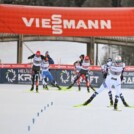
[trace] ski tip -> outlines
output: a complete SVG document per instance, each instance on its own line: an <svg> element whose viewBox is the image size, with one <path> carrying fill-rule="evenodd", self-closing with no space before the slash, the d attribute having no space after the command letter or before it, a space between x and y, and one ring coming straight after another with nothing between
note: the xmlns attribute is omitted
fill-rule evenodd
<svg viewBox="0 0 134 134"><path fill-rule="evenodd" d="M128 106L125 108L134 108L134 106Z"/></svg>
<svg viewBox="0 0 134 134"><path fill-rule="evenodd" d="M76 108L84 106L83 104L77 104L79 105L75 105L72 107L76 107Z"/></svg>
<svg viewBox="0 0 134 134"><path fill-rule="evenodd" d="M66 88L66 90L69 90L74 89L72 87L70 88Z"/></svg>
<svg viewBox="0 0 134 134"><path fill-rule="evenodd" d="M109 105L106 107L111 108L113 107L113 105Z"/></svg>
<svg viewBox="0 0 134 134"><path fill-rule="evenodd" d="M61 87L61 90L58 91L66 91L67 90L66 87Z"/></svg>
<svg viewBox="0 0 134 134"><path fill-rule="evenodd" d="M59 91L68 91L72 89L73 88L69 88L69 89L66 87L61 87L61 90Z"/></svg>
<svg viewBox="0 0 134 134"><path fill-rule="evenodd" d="M80 104L72 106L77 108L81 107L91 106L91 104L83 105L84 104Z"/></svg>
<svg viewBox="0 0 134 134"><path fill-rule="evenodd" d="M86 106L91 106L91 104L86 104L88 105L83 105Z"/></svg>

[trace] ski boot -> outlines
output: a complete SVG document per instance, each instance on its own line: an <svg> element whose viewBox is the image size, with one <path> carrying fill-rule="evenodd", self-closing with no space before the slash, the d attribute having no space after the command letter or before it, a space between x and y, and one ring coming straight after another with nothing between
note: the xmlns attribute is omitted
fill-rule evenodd
<svg viewBox="0 0 134 134"><path fill-rule="evenodd" d="M115 96L114 109L114 110L118 110L117 106L118 102L118 98L120 97L116 96Z"/></svg>
<svg viewBox="0 0 134 134"><path fill-rule="evenodd" d="M78 85L78 91L81 91L81 87L82 86Z"/></svg>
<svg viewBox="0 0 134 134"><path fill-rule="evenodd" d="M33 84L30 90L31 91L35 90L34 89L34 87Z"/></svg>
<svg viewBox="0 0 134 134"><path fill-rule="evenodd" d="M87 92L90 93L90 90L88 85L87 90Z"/></svg>
<svg viewBox="0 0 134 134"><path fill-rule="evenodd" d="M38 85L36 88L36 92L39 93L38 89Z"/></svg>
<svg viewBox="0 0 134 134"><path fill-rule="evenodd" d="M69 89L75 84L71 84L71 85L66 88Z"/></svg>
<svg viewBox="0 0 134 134"><path fill-rule="evenodd" d="M54 85L60 90L61 90L61 88L58 84Z"/></svg>
<svg viewBox="0 0 134 134"><path fill-rule="evenodd" d="M44 89L48 90L48 86L47 85L43 85L43 89Z"/></svg>

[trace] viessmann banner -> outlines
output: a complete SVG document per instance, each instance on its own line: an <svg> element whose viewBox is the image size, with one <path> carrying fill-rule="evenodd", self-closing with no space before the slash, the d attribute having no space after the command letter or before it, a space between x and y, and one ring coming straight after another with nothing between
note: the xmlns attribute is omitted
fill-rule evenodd
<svg viewBox="0 0 134 134"><path fill-rule="evenodd" d="M134 8L78 8L46 7L33 6L11 5L7 5L1 4L0 7L0 33L4 33L25 34L43 35L58 36L132 36L134 35L133 30L134 32Z"/></svg>

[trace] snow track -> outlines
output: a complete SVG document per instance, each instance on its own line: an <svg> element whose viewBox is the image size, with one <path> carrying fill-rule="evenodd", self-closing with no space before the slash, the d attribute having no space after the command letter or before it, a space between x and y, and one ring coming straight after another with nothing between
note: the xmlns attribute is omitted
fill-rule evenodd
<svg viewBox="0 0 134 134"><path fill-rule="evenodd" d="M40 87L39 93L29 92L30 85L15 85L1 84L0 87L0 133L3 134L27 134L25 133L34 134L92 134L132 134L134 131L133 123L134 125L134 108L127 108L122 105L121 101L119 101L119 108L123 110L121 112L113 111L113 108L108 108L107 105L109 104L108 95L108 91L106 90L96 97L93 102L91 106L77 108L73 107L73 106L81 103L88 99L93 92L87 94L86 88L82 87L82 91L78 92L77 88L75 86L73 90L65 91L59 91L55 88L51 88L49 91L43 90L41 86ZM134 90L127 89L123 89L122 92L125 97L127 102L131 105L134 105L134 100L133 102L134 94ZM114 96L114 90L113 93Z"/></svg>

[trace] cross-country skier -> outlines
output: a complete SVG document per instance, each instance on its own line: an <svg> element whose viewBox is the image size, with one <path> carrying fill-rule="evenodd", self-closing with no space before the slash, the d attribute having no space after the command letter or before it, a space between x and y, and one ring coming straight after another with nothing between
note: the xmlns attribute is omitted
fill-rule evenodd
<svg viewBox="0 0 134 134"><path fill-rule="evenodd" d="M90 92L89 87L91 87L95 92L95 89L90 85L89 78L88 72L89 73L90 60L88 56L85 56L84 60L83 61L81 66L79 66L79 70L80 70L78 73L76 77L71 85L66 88L69 89L70 89L83 74L85 77L86 84L87 88L87 91Z"/></svg>
<svg viewBox="0 0 134 134"><path fill-rule="evenodd" d="M121 56L116 56L115 58L115 62L113 62L109 69L109 74L106 79L105 82L103 82L99 89L94 93L93 94L87 101L82 104L84 106L89 104L96 96L97 95L102 91L104 90L105 86L105 84L108 88L109 89L111 90L112 86L114 86L116 91L114 106L114 110L118 110L117 105L118 105L118 101L119 97L120 97L124 105L124 106L129 107L129 106L126 102L121 92L121 76L123 72L124 68L124 62L123 64Z"/></svg>
<svg viewBox="0 0 134 134"><path fill-rule="evenodd" d="M75 68L74 73L75 75L73 79L74 81L75 79L79 73L79 72L81 68L79 59L78 61L74 62L74 66ZM81 90L81 86L80 83L81 83L80 80L82 80L80 79L85 80L85 75L82 75L81 77L80 76L76 82L78 87L79 92Z"/></svg>
<svg viewBox="0 0 134 134"><path fill-rule="evenodd" d="M49 64L54 64L54 60L50 57L48 50L47 52L46 50L45 57L49 58L48 59Z"/></svg>
<svg viewBox="0 0 134 134"><path fill-rule="evenodd" d="M28 57L28 59L33 59L32 73L32 84L31 91L35 90L34 89L34 82L36 79L36 92L38 92L39 78L40 69L42 60L42 59L46 58L42 55L41 55L40 51L37 51L36 54L34 54Z"/></svg>
<svg viewBox="0 0 134 134"><path fill-rule="evenodd" d="M82 62L83 62L85 56L86 55L82 54L79 56L80 60L78 60L75 62L74 63L75 71L74 69L75 74L75 78L74 76L73 81L77 76L81 68L80 66L82 66ZM82 80L85 80L85 76L83 75L82 75L78 78L77 83L78 89L80 92L81 89L80 80L82 77Z"/></svg>
<svg viewBox="0 0 134 134"><path fill-rule="evenodd" d="M61 89L61 88L54 79L50 71L49 70L49 64L48 59L46 56L42 61L41 67L42 71L42 80L43 88L48 89L47 84L47 80L46 82L47 78L48 78L50 82L51 85L58 88L60 91Z"/></svg>
<svg viewBox="0 0 134 134"><path fill-rule="evenodd" d="M102 71L104 80L105 80L108 74L108 71L110 67L112 64L112 58L108 58L107 61L107 63L102 66ZM110 106L113 106L113 100L112 91L110 88L108 93L110 101ZM125 63L123 63L123 69L120 77L122 82L123 79L123 74L125 67ZM121 96L122 99L121 99L124 105L124 100L123 99ZM105 88L109 88L105 85L104 83ZM122 96L122 94L120 95Z"/></svg>

